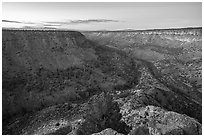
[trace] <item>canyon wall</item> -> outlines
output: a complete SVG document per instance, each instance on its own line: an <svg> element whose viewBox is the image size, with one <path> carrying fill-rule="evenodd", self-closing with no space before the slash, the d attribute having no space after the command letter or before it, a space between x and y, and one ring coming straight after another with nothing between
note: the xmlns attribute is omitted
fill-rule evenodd
<svg viewBox="0 0 204 137"><path fill-rule="evenodd" d="M7 119L12 116L34 111L50 106L71 101L81 101L85 98L101 90L108 90L122 86L130 87L138 82L137 73L137 63L124 54L111 48L100 46L86 39L81 33L72 31L62 31L18 30L3 30L2 45L2 61L3 67L2 71L3 77L3 119Z"/></svg>

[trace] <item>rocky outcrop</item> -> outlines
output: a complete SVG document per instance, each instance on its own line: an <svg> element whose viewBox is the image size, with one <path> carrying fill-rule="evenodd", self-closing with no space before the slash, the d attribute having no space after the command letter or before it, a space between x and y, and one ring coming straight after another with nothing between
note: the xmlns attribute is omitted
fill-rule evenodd
<svg viewBox="0 0 204 137"><path fill-rule="evenodd" d="M166 111L158 107L151 106L147 106L141 108L137 110L132 110L132 111L129 115L133 118L131 122L133 128L130 132L130 134L134 134L135 135L139 134L162 135L198 135L202 134L202 128L201 124L194 119L187 116L176 113L177 112Z"/></svg>
<svg viewBox="0 0 204 137"><path fill-rule="evenodd" d="M166 135L193 135L202 134L202 128L201 124L194 119L182 114L177 113L172 111L168 111L163 109L159 107L151 106L150 105L133 109L127 106L124 108L122 107L120 112L114 112L114 117L106 117L107 119L100 115L112 113L109 111L114 111L115 108L110 110L108 108L108 112L104 112L107 106L102 106L95 104L84 103L79 105L75 104L68 104L53 106L42 110L35 113L24 116L12 122L4 129L3 134L15 134L28 135L32 134L43 135L63 135L67 134L71 135L84 134L86 133L96 135L122 135L121 131L125 130L128 126L130 130L126 130L126 134L135 135L159 135L157 134ZM98 109L102 109L98 112L102 112L102 114L96 114L98 110L94 115L93 110L90 110L90 105L94 106ZM121 120L127 123L122 126L117 126L117 123L121 123ZM91 112L92 119L87 120L87 117ZM128 113L127 114L123 113L125 108ZM82 128L87 129L82 132L84 133L80 132ZM93 118L98 116L100 120ZM100 127L99 125L102 125L104 122L104 127ZM110 121L115 122L115 124L111 124ZM117 119L116 114L121 118ZM120 116L120 113L123 114Z"/></svg>
<svg viewBox="0 0 204 137"><path fill-rule="evenodd" d="M85 120L78 129L77 132L79 134L87 135L99 132L107 128L111 128L115 130L120 133L126 134L129 132L130 128L125 123L120 121L122 116L121 116L119 107L117 103L118 102L113 102L112 96L111 96L107 93L104 92L100 94L93 96L88 103L89 104L88 108L89 112L84 116L85 118Z"/></svg>

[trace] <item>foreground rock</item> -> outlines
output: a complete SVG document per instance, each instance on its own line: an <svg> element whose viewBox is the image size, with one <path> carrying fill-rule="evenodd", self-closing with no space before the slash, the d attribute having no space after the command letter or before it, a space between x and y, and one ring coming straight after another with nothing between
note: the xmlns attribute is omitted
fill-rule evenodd
<svg viewBox="0 0 204 137"><path fill-rule="evenodd" d="M175 112L170 111L166 111L158 107L152 106L147 106L136 110L132 110L129 116L127 116L131 118L131 120L129 123L133 128L130 132L129 134L136 134L134 135L141 134L160 135L198 135L202 134L202 125L194 119L189 117L188 116L179 114Z"/></svg>
<svg viewBox="0 0 204 137"><path fill-rule="evenodd" d="M184 96L176 93L178 92L173 91L167 87L162 83L155 78L146 68L144 68L139 70L141 73L140 82L135 88L128 90L126 90L116 91L116 99L115 99L119 104L121 108L121 113L124 115L128 115L132 109L133 110L138 109L138 108L148 106L146 105L151 105L159 107L169 111L173 111L181 114L185 114L189 116L190 117L195 118L200 123L202 123L202 106L193 101L190 100Z"/></svg>
<svg viewBox="0 0 204 137"><path fill-rule="evenodd" d="M77 134L88 135L99 132L107 128L111 128L119 133L128 134L130 130L130 127L125 124L125 123L121 121L122 116L120 113L120 109L117 103L118 102L114 102L112 96L105 92L102 92L101 94L93 96L89 101L88 104L89 104L88 107L89 113L88 111L86 115L84 115L84 119L85 119L80 126L77 131Z"/></svg>
<svg viewBox="0 0 204 137"><path fill-rule="evenodd" d="M123 122L120 121L122 116L120 113L120 110L116 102L113 102L112 98L108 95L103 92L103 93L94 96L84 103L76 104L69 104L67 103L50 107L34 113L20 117L15 120L4 127L3 134L10 134L19 135L17 134L26 135L67 135L65 134L74 135L85 135L83 134L90 135L99 132L105 129L110 127L118 132L128 134L130 130L128 126Z"/></svg>
<svg viewBox="0 0 204 137"><path fill-rule="evenodd" d="M147 105L149 106L141 106L134 109L132 108L126 102L120 109L116 102L112 102L110 97L109 99L106 94L102 93L101 94L93 96L88 102L80 104L73 104L71 105L67 103L60 105L50 107L29 115L26 115L17 119L11 123L3 130L3 134L14 134L31 135L35 134L40 135L81 135L85 134L104 135L116 135L120 134L143 135L149 134L154 135L174 135L172 134L181 135L197 135L202 134L201 124L194 119L186 115L180 114L172 111L168 111L158 107Z"/></svg>

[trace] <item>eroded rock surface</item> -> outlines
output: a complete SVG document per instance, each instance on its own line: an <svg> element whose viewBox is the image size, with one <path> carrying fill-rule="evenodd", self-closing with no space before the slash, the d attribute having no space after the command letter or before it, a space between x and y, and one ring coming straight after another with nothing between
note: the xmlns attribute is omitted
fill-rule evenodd
<svg viewBox="0 0 204 137"><path fill-rule="evenodd" d="M179 114L175 112L169 111L164 110L158 107L152 106L147 106L134 110L133 109L127 117L131 117L132 119L130 123L131 124L133 128L130 132L130 134L135 134L135 135L139 134L162 135L197 135L202 134L202 125L194 119L189 117L188 116Z"/></svg>

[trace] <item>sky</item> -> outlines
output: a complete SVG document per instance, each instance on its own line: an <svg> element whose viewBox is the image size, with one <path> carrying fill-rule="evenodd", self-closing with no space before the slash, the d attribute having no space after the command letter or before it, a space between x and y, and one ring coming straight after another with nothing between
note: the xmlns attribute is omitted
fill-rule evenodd
<svg viewBox="0 0 204 137"><path fill-rule="evenodd" d="M128 3L120 2L107 2L99 3L101 2L92 3L86 2L82 3L78 2L75 3L67 2L16 2L2 2L2 26L9 28L55 28L60 29L83 30L115 30L136 29L134 30L143 29L173 28L188 27L198 27L202 26L202 3L200 2L158 2L126 2Z"/></svg>

